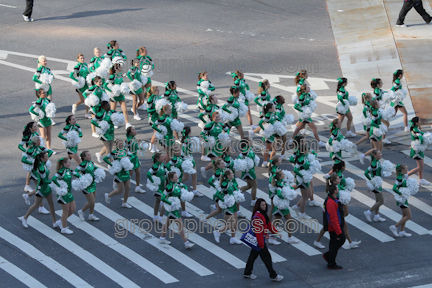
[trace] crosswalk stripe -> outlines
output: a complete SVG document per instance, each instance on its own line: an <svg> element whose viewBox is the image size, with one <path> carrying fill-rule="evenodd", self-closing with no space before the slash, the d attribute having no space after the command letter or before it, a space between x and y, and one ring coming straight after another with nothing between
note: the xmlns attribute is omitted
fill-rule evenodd
<svg viewBox="0 0 432 288"><path fill-rule="evenodd" d="M142 232L144 230L135 224L131 223L125 227L123 223L118 221L125 218L100 203L95 203L95 210L102 215L115 223L120 226L127 229L130 233L136 236L145 241L159 250L188 268L194 272L201 276L205 276L214 274L214 273L191 258L173 247L169 245L165 245L159 244L159 239L146 231Z"/></svg>
<svg viewBox="0 0 432 288"><path fill-rule="evenodd" d="M409 287L412 288L432 288L432 284L427 284L423 285Z"/></svg>
<svg viewBox="0 0 432 288"><path fill-rule="evenodd" d="M75 287L94 287L88 283L75 274L52 258L47 256L33 245L32 245L13 234L6 230L0 227L0 237L10 244L14 246L52 271Z"/></svg>
<svg viewBox="0 0 432 288"><path fill-rule="evenodd" d="M188 238L194 243L200 246L208 251L217 257L238 269L245 267L246 263L223 249L200 236L194 232L188 232ZM153 215L153 207L148 206L148 205L134 197L128 197L128 203L138 210L142 212L151 218ZM188 229L184 228L186 231Z"/></svg>
<svg viewBox="0 0 432 288"><path fill-rule="evenodd" d="M270 249L269 250L269 251L272 257L272 262L274 263L283 262L287 260L283 257ZM201 185L197 185L198 191L199 191L205 195L206 197L211 198L212 196L210 190L210 189L205 186ZM195 214L196 215L202 211L203 214L205 212L203 211L197 207L192 205L191 203L186 203L186 207L189 209L191 214ZM213 217L209 219L212 222L208 224L216 229L215 225L218 219L217 219ZM237 238L241 238L242 235L238 230L234 233ZM228 230L224 233L230 237L231 237L231 233ZM241 205L240 208L242 208Z"/></svg>
<svg viewBox="0 0 432 288"><path fill-rule="evenodd" d="M41 222L34 217L30 216L28 219L28 225L32 227L39 232L52 240L90 265L91 266L118 284L123 287L138 287L140 286L131 281L91 253L85 250L61 234L57 231Z"/></svg>
<svg viewBox="0 0 432 288"><path fill-rule="evenodd" d="M72 223L76 227L80 229L103 244L117 252L121 255L125 257L130 261L134 263L160 280L166 284L180 281L167 273L162 269L155 265L151 262L137 253L117 241L98 229L86 222L81 220L80 218L75 215L72 215L68 218L68 222ZM59 210L55 212L61 217L63 211Z"/></svg>
<svg viewBox="0 0 432 288"><path fill-rule="evenodd" d="M46 288L46 286L15 265L8 261L4 258L0 256L0 269L2 269L9 274L27 286L33 288Z"/></svg>

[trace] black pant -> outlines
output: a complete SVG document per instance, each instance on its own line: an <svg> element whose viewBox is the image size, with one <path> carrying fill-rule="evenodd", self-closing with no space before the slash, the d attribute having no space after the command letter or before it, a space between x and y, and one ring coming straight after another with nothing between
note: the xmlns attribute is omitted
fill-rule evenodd
<svg viewBox="0 0 432 288"><path fill-rule="evenodd" d="M336 265L336 258L338 251L342 246L345 242L346 238L343 232L342 233L342 234L338 236L335 232L329 232L330 236L329 251L323 254L325 258L328 262L328 267L331 267ZM339 238L339 240L336 239Z"/></svg>
<svg viewBox="0 0 432 288"><path fill-rule="evenodd" d="M408 12L412 9L414 4L417 4L411 1L404 1L404 3L399 15L396 25L400 25L404 24L405 17ZM414 6L415 10L420 14L426 23L427 23L431 22L432 18L431 17L425 10L422 3L422 0L420 0L417 5Z"/></svg>
<svg viewBox="0 0 432 288"><path fill-rule="evenodd" d="M32 13L33 5L33 1L35 0L26 0L26 8L23 14L24 16L31 17Z"/></svg>
<svg viewBox="0 0 432 288"><path fill-rule="evenodd" d="M273 270L272 263L272 259L267 247L266 243L263 248L259 251L252 249L251 250L249 257L247 261L246 267L244 271L244 275L248 275L252 274L253 267L255 260L259 255L266 266L271 278L274 279L277 275L277 273Z"/></svg>

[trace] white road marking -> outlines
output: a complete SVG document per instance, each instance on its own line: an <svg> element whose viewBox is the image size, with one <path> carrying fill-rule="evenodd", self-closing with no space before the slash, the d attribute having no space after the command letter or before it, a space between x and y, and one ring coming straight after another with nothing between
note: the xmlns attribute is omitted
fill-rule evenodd
<svg viewBox="0 0 432 288"><path fill-rule="evenodd" d="M0 269L2 269L9 274L27 286L33 288L46 288L46 286L21 269L4 258L0 256Z"/></svg>

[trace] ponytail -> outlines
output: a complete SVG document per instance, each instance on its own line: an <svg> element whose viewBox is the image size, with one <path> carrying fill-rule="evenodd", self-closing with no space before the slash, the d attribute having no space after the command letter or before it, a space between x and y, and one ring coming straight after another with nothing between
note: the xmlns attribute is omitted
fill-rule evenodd
<svg viewBox="0 0 432 288"><path fill-rule="evenodd" d="M335 186L336 184L334 183L338 177L338 176L334 171L326 181L326 193L329 193L329 187L331 186Z"/></svg>
<svg viewBox="0 0 432 288"><path fill-rule="evenodd" d="M394 84L395 80L399 78L399 76L403 74L403 70L399 69L393 73L393 79L392 81Z"/></svg>
<svg viewBox="0 0 432 288"><path fill-rule="evenodd" d="M229 169L225 169L222 173L221 177L220 178L220 187L222 187L222 183L226 180L229 178L227 177L231 175L231 173L234 173Z"/></svg>
<svg viewBox="0 0 432 288"><path fill-rule="evenodd" d="M61 158L57 161L56 170L57 172L64 167L64 164L70 159L68 158Z"/></svg>
<svg viewBox="0 0 432 288"><path fill-rule="evenodd" d="M27 123L28 124L24 127L23 134L22 132L23 137L27 136L31 136L31 129L35 122L34 121Z"/></svg>
<svg viewBox="0 0 432 288"><path fill-rule="evenodd" d="M48 153L46 152L42 151L44 152L40 152L37 156L36 154L35 160L33 165L33 169L35 169L36 170L42 161L41 159Z"/></svg>
<svg viewBox="0 0 432 288"><path fill-rule="evenodd" d="M371 86L374 90L377 86L381 81L381 79L379 78L372 78L371 82Z"/></svg>
<svg viewBox="0 0 432 288"><path fill-rule="evenodd" d="M296 85L298 85L301 79L305 79L305 76L307 72L306 70L301 70L301 71L297 73L294 80Z"/></svg>
<svg viewBox="0 0 432 288"><path fill-rule="evenodd" d="M336 92L336 93L339 92L340 88L345 84L347 83L347 79L348 78L342 77L337 79L338 81Z"/></svg>
<svg viewBox="0 0 432 288"><path fill-rule="evenodd" d="M276 162L278 162L280 158L278 155L274 155L276 156L273 156L269 162L268 171L269 178L271 175L271 171Z"/></svg>
<svg viewBox="0 0 432 288"><path fill-rule="evenodd" d="M273 103L268 103L264 105L263 111L263 115L266 115L273 106Z"/></svg>

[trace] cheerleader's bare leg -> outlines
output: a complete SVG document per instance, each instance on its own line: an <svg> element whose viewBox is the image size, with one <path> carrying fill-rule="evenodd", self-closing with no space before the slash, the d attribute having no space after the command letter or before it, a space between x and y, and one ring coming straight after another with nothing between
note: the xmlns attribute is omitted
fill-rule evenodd
<svg viewBox="0 0 432 288"><path fill-rule="evenodd" d="M255 178L254 180L250 179L245 179L247 183L247 185L240 188L241 191L243 192L249 190L247 189L251 189L251 192L252 200L256 200L257 185L257 181Z"/></svg>
<svg viewBox="0 0 432 288"><path fill-rule="evenodd" d="M46 137L47 148L50 149L51 149L51 134L52 126L49 126L44 128Z"/></svg>
<svg viewBox="0 0 432 288"><path fill-rule="evenodd" d="M207 220L211 218L216 216L217 215L223 212L223 211L219 206L218 202L216 202L216 205L217 209L212 211L205 219Z"/></svg>
<svg viewBox="0 0 432 288"><path fill-rule="evenodd" d="M197 180L197 173L191 175L186 173L184 173L183 177L182 182L185 183L188 181L190 176L191 176L192 180L192 186L194 191L196 190Z"/></svg>
<svg viewBox="0 0 432 288"><path fill-rule="evenodd" d="M271 199L271 207L269 211L268 210L268 215L271 223L272 217L274 215L272 215L274 207L273 199ZM275 219L278 219L278 218L279 217L280 220L281 217L279 216L277 216L275 214Z"/></svg>
<svg viewBox="0 0 432 288"><path fill-rule="evenodd" d="M344 227L343 227L346 238L350 244L351 242L352 244L352 240L349 233L347 222L345 220L345 224ZM345 205L343 206L344 210L344 217L347 217L349 214L349 210L347 205Z"/></svg>
<svg viewBox="0 0 432 288"><path fill-rule="evenodd" d="M293 138L298 134L300 130L304 129L304 128L306 125L306 123L302 122L298 122L300 123L297 127L293 133L292 138Z"/></svg>
<svg viewBox="0 0 432 288"><path fill-rule="evenodd" d="M159 213L159 209L161 200L161 196L159 195L155 195L154 211L154 217L156 218Z"/></svg>
<svg viewBox="0 0 432 288"><path fill-rule="evenodd" d="M137 99L138 96L134 94L131 94L132 100L133 100L132 109L134 116L137 115L137 111L136 111L138 106Z"/></svg>
<svg viewBox="0 0 432 288"><path fill-rule="evenodd" d="M373 193L375 194L376 202L370 209L371 210L368 210L376 215L380 214L379 213L379 209L384 203L384 198L382 193Z"/></svg>
<svg viewBox="0 0 432 288"><path fill-rule="evenodd" d="M351 127L353 118L351 111L350 110L347 114L346 112L347 120L347 131L351 131Z"/></svg>
<svg viewBox="0 0 432 288"><path fill-rule="evenodd" d="M337 113L338 119L339 119L342 124L345 117L345 114L341 114Z"/></svg>
<svg viewBox="0 0 432 288"><path fill-rule="evenodd" d="M244 140L244 133L242 125L237 125L239 126L235 126L242 140L243 138Z"/></svg>
<svg viewBox="0 0 432 288"><path fill-rule="evenodd" d="M124 183L124 196L123 194L124 198L123 203L127 203L128 197L129 197L130 187L130 180L128 180L122 183Z"/></svg>
<svg viewBox="0 0 432 288"><path fill-rule="evenodd" d="M96 191L95 192L88 194L84 194L87 200L87 202L80 211L85 212L88 208L89 210L89 214L93 214L95 205Z"/></svg>
<svg viewBox="0 0 432 288"><path fill-rule="evenodd" d="M400 225L400 230L403 231L404 231L406 222L412 218L411 212L409 207L405 208L401 208L402 212L402 217L400 221L396 224L395 223L395 227L399 227Z"/></svg>
<svg viewBox="0 0 432 288"><path fill-rule="evenodd" d="M138 94L138 103L136 107L137 108L144 104L144 92L142 92Z"/></svg>
<svg viewBox="0 0 432 288"><path fill-rule="evenodd" d="M49 206L49 210L52 218L53 223L57 222L56 221L56 217L54 205L52 194L52 193L47 196L45 197L47 201Z"/></svg>
<svg viewBox="0 0 432 288"><path fill-rule="evenodd" d="M29 185L30 185L30 172L28 172L26 178L26 186Z"/></svg>
<svg viewBox="0 0 432 288"><path fill-rule="evenodd" d="M105 154L107 154L111 153L113 145L113 141L111 140L109 141L102 141L104 146L101 150L100 153L101 156Z"/></svg>
<svg viewBox="0 0 432 288"><path fill-rule="evenodd" d="M414 174L417 173L418 173L419 177L419 179L423 179L424 160L422 159L418 160L416 160L417 164L417 167L408 172L408 174L409 176Z"/></svg>
<svg viewBox="0 0 432 288"><path fill-rule="evenodd" d="M80 100L75 103L76 108L77 107L82 104L84 103L85 99L82 94L83 93L78 93L78 94ZM86 113L88 112L88 108L86 105Z"/></svg>
<svg viewBox="0 0 432 288"><path fill-rule="evenodd" d="M314 123L312 122L306 124L308 124L308 125L312 130L314 136L317 141L319 142L321 141L318 134L317 129Z"/></svg>
<svg viewBox="0 0 432 288"><path fill-rule="evenodd" d="M127 108L126 101L124 100L120 101L119 102L120 105L125 118L125 123L129 123L128 118Z"/></svg>
<svg viewBox="0 0 432 288"><path fill-rule="evenodd" d="M73 159L77 164L78 166L81 162L81 160L77 153L73 153L75 154L68 154L69 158L69 159Z"/></svg>
<svg viewBox="0 0 432 288"><path fill-rule="evenodd" d="M116 186L117 188L108 194L108 197L112 198L112 197L123 193L125 186L125 182L116 182L117 185Z"/></svg>
<svg viewBox="0 0 432 288"><path fill-rule="evenodd" d="M286 221L287 223L288 221L288 230L287 228L288 236L291 237L292 237L292 225L293 225L292 221L293 221L290 213L289 213L285 215L284 216L284 217Z"/></svg>
<svg viewBox="0 0 432 288"><path fill-rule="evenodd" d="M301 198L297 205L298 206L300 207L300 211L302 214L305 213L306 202L307 202L309 192L309 188L300 188L301 192Z"/></svg>
<svg viewBox="0 0 432 288"><path fill-rule="evenodd" d="M43 198L41 197L35 197L35 203L31 206L29 208L25 215L24 214L24 219L28 219L28 218L42 203Z"/></svg>
<svg viewBox="0 0 432 288"><path fill-rule="evenodd" d="M325 231L324 232L324 228L322 228L319 233L318 238L317 236L316 242L320 242L320 241L324 235Z"/></svg>
<svg viewBox="0 0 432 288"><path fill-rule="evenodd" d="M66 228L67 226L67 221L68 217L72 215L75 211L76 210L76 206L75 201L72 201L72 202L65 204L61 204L62 212L61 220L62 224L62 228Z"/></svg>
<svg viewBox="0 0 432 288"><path fill-rule="evenodd" d="M250 109L248 104L248 108L249 108L247 112L247 115L246 115L250 125L252 126L253 124L253 120L252 119Z"/></svg>
<svg viewBox="0 0 432 288"><path fill-rule="evenodd" d="M269 157L269 153L272 148L272 143L266 143L265 151L264 156L264 157L263 161L266 162L267 162ZM273 155L273 150L272 153Z"/></svg>
<svg viewBox="0 0 432 288"><path fill-rule="evenodd" d="M402 112L403 116L403 120L405 127L408 127L408 118L407 116L408 114L406 109L405 106L400 107L396 108L395 109L395 115L396 115L398 110L400 110Z"/></svg>

